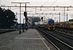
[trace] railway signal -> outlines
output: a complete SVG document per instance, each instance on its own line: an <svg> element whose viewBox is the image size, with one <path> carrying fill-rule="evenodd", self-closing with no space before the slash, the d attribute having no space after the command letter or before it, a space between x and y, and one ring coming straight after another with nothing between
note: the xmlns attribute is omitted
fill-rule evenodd
<svg viewBox="0 0 73 50"><path fill-rule="evenodd" d="M26 2L25 5L25 12L24 13L25 19L26 31L28 27L27 23L28 23L27 13L26 8L26 4L30 2Z"/></svg>
<svg viewBox="0 0 73 50"><path fill-rule="evenodd" d="M42 22L43 21L43 17L41 17Z"/></svg>

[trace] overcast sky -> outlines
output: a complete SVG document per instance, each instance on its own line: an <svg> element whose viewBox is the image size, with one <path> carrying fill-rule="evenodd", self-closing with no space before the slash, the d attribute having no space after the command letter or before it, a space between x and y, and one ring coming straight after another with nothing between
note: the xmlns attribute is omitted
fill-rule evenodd
<svg viewBox="0 0 73 50"><path fill-rule="evenodd" d="M73 0L0 0L0 5L15 5L10 3L13 2L29 2L31 3L27 5L47 5L54 6L52 5L61 6L72 6L73 4ZM19 21L19 16L18 18L18 23ZM23 16L22 18L24 18ZM18 11L18 10L17 9L17 11Z"/></svg>
<svg viewBox="0 0 73 50"><path fill-rule="evenodd" d="M10 3L15 1L22 2L26 2L26 1L30 2L30 4L34 5L32 4L37 5L73 5L73 0L0 0L0 5L10 5Z"/></svg>

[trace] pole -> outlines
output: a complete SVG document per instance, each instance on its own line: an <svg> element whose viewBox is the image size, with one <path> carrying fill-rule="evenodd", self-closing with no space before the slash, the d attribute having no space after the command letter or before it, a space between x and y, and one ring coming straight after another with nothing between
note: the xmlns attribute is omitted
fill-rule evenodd
<svg viewBox="0 0 73 50"><path fill-rule="evenodd" d="M21 34L21 3L19 3L20 5L20 27L19 34Z"/></svg>
<svg viewBox="0 0 73 50"><path fill-rule="evenodd" d="M24 23L24 17L23 19L23 25Z"/></svg>
<svg viewBox="0 0 73 50"><path fill-rule="evenodd" d="M25 4L25 13L26 11L26 2Z"/></svg>
<svg viewBox="0 0 73 50"><path fill-rule="evenodd" d="M65 21L65 6L64 8L64 23Z"/></svg>
<svg viewBox="0 0 73 50"><path fill-rule="evenodd" d="M66 15L66 21L68 21L68 12Z"/></svg>
<svg viewBox="0 0 73 50"><path fill-rule="evenodd" d="M60 21L60 12L59 14L59 23Z"/></svg>
<svg viewBox="0 0 73 50"><path fill-rule="evenodd" d="M24 19L23 17L23 20L22 29L24 33Z"/></svg>

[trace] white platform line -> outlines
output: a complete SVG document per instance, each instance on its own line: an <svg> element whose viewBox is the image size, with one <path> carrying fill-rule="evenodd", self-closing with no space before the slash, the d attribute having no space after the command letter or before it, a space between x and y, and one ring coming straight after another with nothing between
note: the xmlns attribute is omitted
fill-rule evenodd
<svg viewBox="0 0 73 50"><path fill-rule="evenodd" d="M18 37L14 39L30 39L28 40L33 39L35 40L36 39L45 39L43 38L26 38L22 37Z"/></svg>
<svg viewBox="0 0 73 50"><path fill-rule="evenodd" d="M42 41L48 50L50 50L50 49L45 42L43 38L42 40L42 36L38 33L36 33L40 35L39 36Z"/></svg>

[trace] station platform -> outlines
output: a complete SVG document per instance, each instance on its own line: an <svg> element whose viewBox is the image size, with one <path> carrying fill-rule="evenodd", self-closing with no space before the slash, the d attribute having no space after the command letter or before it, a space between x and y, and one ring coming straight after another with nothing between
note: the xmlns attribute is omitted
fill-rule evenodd
<svg viewBox="0 0 73 50"><path fill-rule="evenodd" d="M50 50L50 49L45 42L45 38L42 37L39 32L35 29L28 29L28 30L20 34L16 37L15 37L13 42L12 42L6 46L3 46L1 50Z"/></svg>

